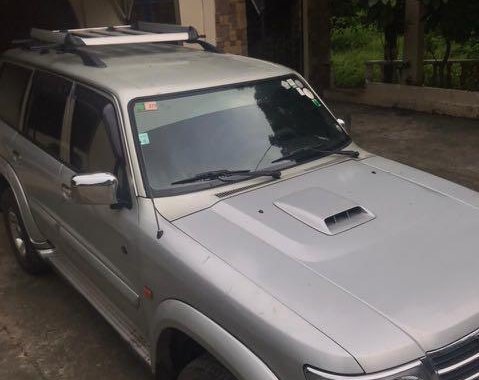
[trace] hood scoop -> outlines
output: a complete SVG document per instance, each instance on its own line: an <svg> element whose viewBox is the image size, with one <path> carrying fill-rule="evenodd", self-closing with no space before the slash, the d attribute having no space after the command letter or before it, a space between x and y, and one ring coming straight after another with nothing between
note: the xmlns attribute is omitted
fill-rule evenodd
<svg viewBox="0 0 479 380"><path fill-rule="evenodd" d="M350 200L318 187L303 190L286 196L274 202L274 205L291 216L309 226L327 235L335 235L358 226L374 219L375 215L363 207Z"/></svg>

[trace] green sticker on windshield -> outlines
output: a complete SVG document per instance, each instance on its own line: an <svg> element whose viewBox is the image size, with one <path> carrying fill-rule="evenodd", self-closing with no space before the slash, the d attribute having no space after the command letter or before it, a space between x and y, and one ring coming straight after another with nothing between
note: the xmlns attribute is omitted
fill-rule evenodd
<svg viewBox="0 0 479 380"><path fill-rule="evenodd" d="M136 103L135 106L135 112L140 112L145 111L145 105L142 101L141 103Z"/></svg>
<svg viewBox="0 0 479 380"><path fill-rule="evenodd" d="M148 133L140 133L139 136L139 140L141 145L146 145L150 144L150 141Z"/></svg>
<svg viewBox="0 0 479 380"><path fill-rule="evenodd" d="M313 104L317 107L321 107L321 104L319 100L317 99L312 99Z"/></svg>

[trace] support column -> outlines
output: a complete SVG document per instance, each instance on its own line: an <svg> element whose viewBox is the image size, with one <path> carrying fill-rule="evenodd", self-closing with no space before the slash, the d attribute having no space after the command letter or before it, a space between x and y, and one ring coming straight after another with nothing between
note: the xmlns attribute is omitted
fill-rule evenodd
<svg viewBox="0 0 479 380"><path fill-rule="evenodd" d="M331 19L332 15L331 8L331 0L305 0L304 17L307 18L303 24L307 29L304 33L308 33L305 39L305 60L305 69L313 86L320 92L331 87Z"/></svg>
<svg viewBox="0 0 479 380"><path fill-rule="evenodd" d="M422 4L419 0L406 0L404 50L404 61L408 62L409 67L403 71L403 82L412 85L423 85L424 77L424 68L423 64L424 56L424 41L425 37L423 17L424 12L424 8Z"/></svg>
<svg viewBox="0 0 479 380"><path fill-rule="evenodd" d="M247 55L247 29L246 0L216 0L216 31L217 45L219 49L229 53L243 55Z"/></svg>

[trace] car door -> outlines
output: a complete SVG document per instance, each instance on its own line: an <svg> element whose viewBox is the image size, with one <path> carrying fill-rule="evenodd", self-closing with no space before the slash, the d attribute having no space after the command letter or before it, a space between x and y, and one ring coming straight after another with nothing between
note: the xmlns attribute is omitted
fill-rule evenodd
<svg viewBox="0 0 479 380"><path fill-rule="evenodd" d="M8 161L12 161L13 157L13 149L12 145L14 138L18 132L21 124L21 118L25 95L33 70L10 63L0 63L0 156Z"/></svg>
<svg viewBox="0 0 479 380"><path fill-rule="evenodd" d="M17 135L12 145L14 161L13 166L23 186L33 215L39 228L56 246L59 242L58 227L56 222L61 201L60 176L62 164L61 159L63 124L64 124L66 104L72 87L72 82L59 76L41 71L36 71L33 76L25 117L25 123L22 133Z"/></svg>
<svg viewBox="0 0 479 380"><path fill-rule="evenodd" d="M77 84L73 93L70 115L68 155L65 159L65 165L62 170L60 186L64 194L60 214L61 233L64 241L68 242L70 249L66 251L72 261L90 277L101 291L123 311L133 322L137 322L139 303L139 264L136 249L136 239L138 228L138 208L131 196L131 190L124 158L123 144L121 140L117 114L112 99L96 90ZM95 173L99 172L115 174L119 181L119 194L120 204L110 206L79 204L72 199L69 188L73 177L77 175Z"/></svg>

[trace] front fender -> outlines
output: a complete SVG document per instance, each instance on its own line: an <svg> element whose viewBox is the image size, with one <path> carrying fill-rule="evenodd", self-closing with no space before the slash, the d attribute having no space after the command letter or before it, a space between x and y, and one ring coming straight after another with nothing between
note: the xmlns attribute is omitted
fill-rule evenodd
<svg viewBox="0 0 479 380"><path fill-rule="evenodd" d="M48 250L52 248L45 237L38 228L30 209L25 193L17 175L12 167L4 158L0 157L0 173L7 181L15 197L26 229L33 245L39 250Z"/></svg>
<svg viewBox="0 0 479 380"><path fill-rule="evenodd" d="M166 300L160 304L155 314L155 333L154 331L155 342L160 342L163 331L173 328L183 332L202 346L212 355L234 374L238 380L279 380L266 365L244 345L220 326L192 307L178 300ZM159 353L157 351L158 344L155 343L153 355L153 368L156 368Z"/></svg>

